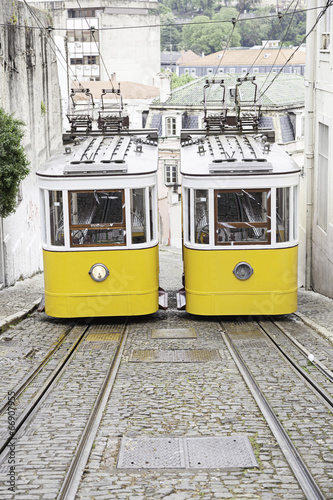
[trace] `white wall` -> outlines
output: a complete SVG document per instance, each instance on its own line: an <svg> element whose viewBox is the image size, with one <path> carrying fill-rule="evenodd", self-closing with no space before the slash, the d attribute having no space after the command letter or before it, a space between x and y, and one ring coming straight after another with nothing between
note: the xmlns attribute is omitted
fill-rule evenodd
<svg viewBox="0 0 333 500"><path fill-rule="evenodd" d="M26 123L24 145L30 164L31 174L21 183L21 200L15 213L2 221L2 248L4 259L4 280L6 285L12 285L17 279L31 276L42 269L39 210L39 201L36 172L54 150L60 146L62 138L60 96L58 81L56 60L49 34L45 30L22 28L18 26L36 26L36 22L22 2L13 3L12 0L2 0L0 7L0 25L8 23L14 14L17 18L17 26L0 26L0 37L3 56L0 60L0 106L16 118ZM35 10L36 16L45 27L49 24L44 13ZM41 112L44 105L47 112Z"/></svg>

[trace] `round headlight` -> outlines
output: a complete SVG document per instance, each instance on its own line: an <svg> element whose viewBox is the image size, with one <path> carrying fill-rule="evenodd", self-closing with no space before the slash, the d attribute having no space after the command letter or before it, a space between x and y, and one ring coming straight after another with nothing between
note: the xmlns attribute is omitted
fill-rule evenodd
<svg viewBox="0 0 333 500"><path fill-rule="evenodd" d="M89 273L92 279L99 282L104 281L108 276L109 275L109 271L105 265L103 264L98 263L93 265L90 270Z"/></svg>
<svg viewBox="0 0 333 500"><path fill-rule="evenodd" d="M250 276L254 273L253 269L248 263L244 262L239 262L235 267L233 271L236 277L240 280L246 280L250 278Z"/></svg>

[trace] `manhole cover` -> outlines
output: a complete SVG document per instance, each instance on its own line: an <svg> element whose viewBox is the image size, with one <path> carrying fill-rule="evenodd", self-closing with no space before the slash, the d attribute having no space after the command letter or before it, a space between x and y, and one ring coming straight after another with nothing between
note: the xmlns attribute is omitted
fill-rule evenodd
<svg viewBox="0 0 333 500"><path fill-rule="evenodd" d="M185 468L182 443L180 438L141 438L137 439L126 438L122 438L121 446L118 459L117 468Z"/></svg>
<svg viewBox="0 0 333 500"><path fill-rule="evenodd" d="M94 341L119 341L121 336L120 334L116 333L89 333L85 339L85 341L91 342Z"/></svg>
<svg viewBox="0 0 333 500"><path fill-rule="evenodd" d="M166 469L179 468L185 469L216 468L222 469L237 468L244 468L259 467L247 436L238 436L223 437L177 438L123 438L122 440L118 459L117 468L145 468L149 469L160 468Z"/></svg>
<svg viewBox="0 0 333 500"><path fill-rule="evenodd" d="M151 338L160 339L166 339L189 338L197 338L196 333L194 328L186 328L182 329L152 329L151 334Z"/></svg>
<svg viewBox="0 0 333 500"><path fill-rule="evenodd" d="M218 350L209 350L203 349L197 350L193 350L187 349L189 350L133 350L130 359L131 362L199 362L220 361L221 359Z"/></svg>
<svg viewBox="0 0 333 500"><path fill-rule="evenodd" d="M189 468L239 468L259 467L247 436L230 436L227 437L186 438L186 454L188 461Z"/></svg>

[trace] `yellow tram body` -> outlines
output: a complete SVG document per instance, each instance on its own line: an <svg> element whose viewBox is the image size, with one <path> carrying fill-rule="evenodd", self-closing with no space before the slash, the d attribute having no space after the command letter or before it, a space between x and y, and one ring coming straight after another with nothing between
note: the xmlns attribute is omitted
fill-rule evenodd
<svg viewBox="0 0 333 500"><path fill-rule="evenodd" d="M268 143L267 136L255 129L245 132L236 127L230 127L225 130L215 128L202 131L195 130L183 131L181 138L182 205L183 209L183 256L184 288L177 293L178 308L197 315L273 315L293 313L297 309L298 269L298 189L300 169L288 154L272 140Z"/></svg>
<svg viewBox="0 0 333 500"><path fill-rule="evenodd" d="M45 310L48 315L56 317L85 317L141 315L154 313L158 308L158 245L151 248L136 250L129 250L74 252L65 252L43 251L45 283ZM109 269L110 273L107 280L100 282L93 281L87 272L93 264L101 261Z"/></svg>
<svg viewBox="0 0 333 500"><path fill-rule="evenodd" d="M159 288L158 246L157 177L158 155L156 131L147 130L96 132L72 144L53 156L37 174L39 179L45 290L45 312L50 316L67 318L72 317L126 316L151 314L157 311L160 305L166 308L166 296Z"/></svg>
<svg viewBox="0 0 333 500"><path fill-rule="evenodd" d="M190 313L201 315L274 315L291 313L297 309L297 276L298 246L290 248L276 249L246 250L202 251L184 248L184 270L186 278L186 310ZM247 261L255 271L250 280L242 281L236 280L233 271L238 262Z"/></svg>

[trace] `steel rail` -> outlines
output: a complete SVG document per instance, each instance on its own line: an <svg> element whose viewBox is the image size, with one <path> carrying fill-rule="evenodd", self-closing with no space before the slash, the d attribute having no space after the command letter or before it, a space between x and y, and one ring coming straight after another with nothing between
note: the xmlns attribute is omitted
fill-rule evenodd
<svg viewBox="0 0 333 500"><path fill-rule="evenodd" d="M127 341L128 333L126 326L127 319L124 325L125 329L113 360L110 364L99 393L93 407L76 449L75 454L69 467L62 485L56 500L67 500L74 499L80 484L81 478L89 458L90 453L105 409L116 378L124 349Z"/></svg>
<svg viewBox="0 0 333 500"><path fill-rule="evenodd" d="M285 336L298 348L300 352L309 359L309 356L314 353L311 353L299 342L291 335L280 325L272 319L271 320L272 322L282 333ZM326 367L327 366L314 356L314 359L310 361L314 365L332 382L333 382L333 372Z"/></svg>
<svg viewBox="0 0 333 500"><path fill-rule="evenodd" d="M39 374L43 368L54 354L58 351L61 346L72 330L76 325L68 328L66 332L59 339L54 347L49 350L41 362L34 368L15 386L11 390L11 392L15 393L15 399L19 399L18 398L26 388ZM6 410L9 404L8 398L4 398L0 403L0 418Z"/></svg>
<svg viewBox="0 0 333 500"><path fill-rule="evenodd" d="M290 364L302 378L304 378L311 387L313 389L318 393L320 397L329 405L331 410L333 407L333 397L328 394L312 377L301 368L298 364L286 351L272 336L264 327L260 321L258 325L260 329L269 339L283 356L287 359ZM282 330L281 332L283 335L284 333ZM286 335L287 339L289 337Z"/></svg>
<svg viewBox="0 0 333 500"><path fill-rule="evenodd" d="M254 378L247 367L239 352L226 332L221 332L222 337L242 376L259 407L259 408L267 422L281 449L299 484L305 495L308 500L325 500L325 498L311 474L278 418L257 384Z"/></svg>
<svg viewBox="0 0 333 500"><path fill-rule="evenodd" d="M22 426L26 423L29 417L43 399L47 396L49 392L60 377L64 369L78 346L82 341L87 332L89 325L84 327L83 331L73 343L69 349L53 371L47 378L43 385L23 411L15 421L15 428L12 432L8 432L4 439L0 443L0 464L7 453L6 448L17 435Z"/></svg>

